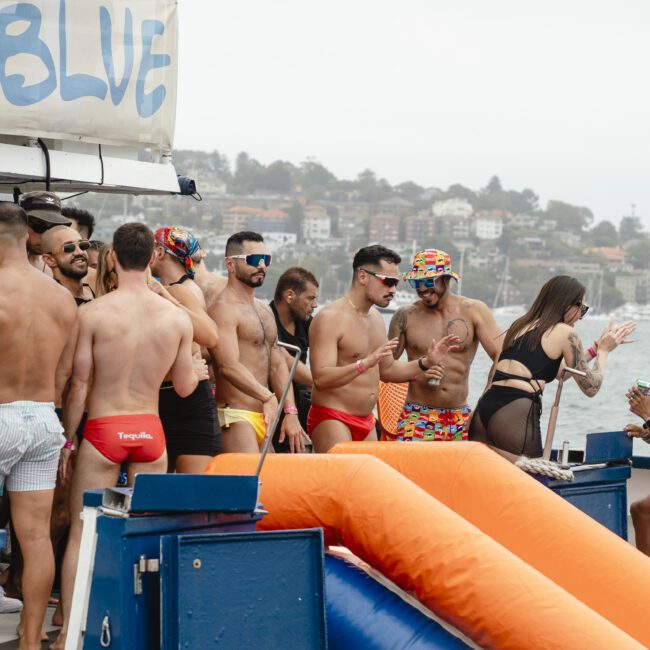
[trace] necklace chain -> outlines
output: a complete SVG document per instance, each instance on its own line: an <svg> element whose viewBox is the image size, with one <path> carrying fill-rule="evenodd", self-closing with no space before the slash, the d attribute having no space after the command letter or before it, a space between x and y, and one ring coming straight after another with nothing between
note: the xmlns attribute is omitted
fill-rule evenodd
<svg viewBox="0 0 650 650"><path fill-rule="evenodd" d="M352 301L349 297L350 296L346 296L346 298L349 303L357 313L364 317L368 317L370 313L365 313L360 310Z"/></svg>

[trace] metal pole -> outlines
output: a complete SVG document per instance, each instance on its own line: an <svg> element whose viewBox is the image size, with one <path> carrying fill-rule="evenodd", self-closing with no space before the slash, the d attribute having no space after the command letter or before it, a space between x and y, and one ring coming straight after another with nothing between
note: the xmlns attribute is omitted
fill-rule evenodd
<svg viewBox="0 0 650 650"><path fill-rule="evenodd" d="M270 448L274 433L280 419L289 389L291 386L300 358L302 350L297 346L281 342L277 342L278 345L294 353L294 359L290 371L287 383L284 387L275 415L267 431L267 435L257 468L255 472L255 476L259 477L266 456Z"/></svg>
<svg viewBox="0 0 650 650"><path fill-rule="evenodd" d="M542 458L545 460L550 460L550 458L557 420L560 399L566 373L584 377L587 373L574 368L564 367L561 375L559 381L553 406L552 406L549 418L544 450Z"/></svg>

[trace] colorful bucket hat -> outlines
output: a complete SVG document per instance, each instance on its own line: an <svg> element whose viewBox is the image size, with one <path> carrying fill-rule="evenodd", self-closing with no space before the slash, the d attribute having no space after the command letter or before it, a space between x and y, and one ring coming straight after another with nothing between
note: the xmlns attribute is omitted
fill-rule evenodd
<svg viewBox="0 0 650 650"><path fill-rule="evenodd" d="M458 274L452 271L451 260L449 254L444 251L435 249L428 249L423 251L417 252L414 256L411 270L403 275L404 280L414 280L428 278L434 278L442 276L451 276L457 281L461 278Z"/></svg>

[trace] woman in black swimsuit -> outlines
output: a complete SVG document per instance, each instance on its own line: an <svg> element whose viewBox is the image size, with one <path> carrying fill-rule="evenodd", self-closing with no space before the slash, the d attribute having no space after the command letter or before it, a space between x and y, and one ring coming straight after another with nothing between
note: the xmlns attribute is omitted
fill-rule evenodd
<svg viewBox="0 0 650 650"><path fill-rule="evenodd" d="M542 456L542 443L540 425L542 406L541 398L545 384L557 376L563 361L569 366L585 372L587 376L575 378L582 392L591 398L597 393L603 381L606 360L609 353L618 346L635 327L634 323L628 322L618 326L608 326L598 341L585 351L573 326L589 309L584 303L585 287L575 279L567 276L555 276L544 285L530 309L521 317L513 322L504 337L501 353L488 383L488 388L478 402L470 427L469 439L486 443L512 461L521 454L533 458Z"/></svg>

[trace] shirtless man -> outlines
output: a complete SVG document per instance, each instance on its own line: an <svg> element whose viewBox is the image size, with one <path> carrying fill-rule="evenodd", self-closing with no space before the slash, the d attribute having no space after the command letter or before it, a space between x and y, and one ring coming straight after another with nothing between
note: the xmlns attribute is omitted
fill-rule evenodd
<svg viewBox="0 0 650 650"><path fill-rule="evenodd" d="M67 439L72 442L86 402L88 406L88 418L72 479L70 505L72 523L62 573L62 598L64 621L60 636L51 648L64 649L68 624L82 528L80 517L83 494L86 490L111 487L117 483L121 463L126 462L130 485L136 473L165 473L167 469L164 434L158 415L158 392L165 375L170 371L175 391L182 396L188 396L207 375L203 361L192 360L192 324L186 313L155 294L147 286L148 268L153 256L154 241L152 232L143 224L133 223L121 226L114 234L111 256L118 276L118 289L91 302L81 310L79 333L70 388L64 410L64 425ZM69 471L70 448L61 451L60 472L65 481Z"/></svg>
<svg viewBox="0 0 650 650"><path fill-rule="evenodd" d="M83 239L77 231L70 227L64 226L54 226L44 233L41 240L42 255L44 263L49 267L56 282L68 289L73 296L78 306L91 301L95 296L90 284L83 281L88 273L88 251L90 247L90 243L87 239Z"/></svg>
<svg viewBox="0 0 650 650"><path fill-rule="evenodd" d="M159 403L159 413L166 436L169 472L188 473L202 473L209 462L219 451L220 439L212 390L209 380L201 381L191 396L179 397L168 375L160 388ZM194 282L194 265L190 255L190 232L178 227L164 227L154 233L155 247L151 271L161 282L150 282L150 287L184 310L192 320L193 332L193 353L200 353L201 347L212 348L218 344L217 326L207 313L202 293Z"/></svg>
<svg viewBox="0 0 650 650"><path fill-rule="evenodd" d="M274 316L268 305L254 297L255 289L263 284L272 257L266 253L262 236L254 232L243 231L230 236L226 246L227 286L209 311L219 329L220 343L210 351L216 370L216 393L218 418L222 429L222 445L225 452L258 452L266 439L268 428L278 408L278 401L289 374L285 359L277 343L278 337ZM285 417L281 429L280 442L288 435L291 452L304 452L303 431L299 422L292 388L290 388L284 408Z"/></svg>
<svg viewBox="0 0 650 650"><path fill-rule="evenodd" d="M41 237L48 229L58 225L70 226L71 220L61 215L61 202L57 195L51 192L35 191L22 194L19 200L20 205L28 215L28 232L27 249L29 262L37 269L51 276L50 270L44 262L41 256Z"/></svg>
<svg viewBox="0 0 650 650"><path fill-rule="evenodd" d="M64 441L61 426L54 410L54 405L70 375L77 333L77 309L70 293L29 264L26 252L28 232L27 216L21 208L11 203L1 202L0 208L0 338L4 344L0 359L0 483L9 493L14 528L24 556L22 587L24 603L20 649L33 650L40 648L41 630L54 577L54 560L50 535L50 520L59 454Z"/></svg>
<svg viewBox="0 0 650 650"><path fill-rule="evenodd" d="M452 294L450 290L451 277L458 280L459 276L453 272L449 255L442 250L428 249L415 254L412 267L405 277L418 294L419 300L410 306L399 309L392 318L389 328L389 336L398 338L399 343L392 353L398 359L405 349L409 359L417 358L424 352L431 337L438 338L451 333L458 337L458 348L444 361L444 376L438 383L421 376L409 384L407 399L396 428L397 439L406 441L467 440L471 409L467 406L469 372L479 342L490 357L495 361L500 350L500 331L489 309L483 302Z"/></svg>
<svg viewBox="0 0 650 650"><path fill-rule="evenodd" d="M423 348L421 356L407 363L396 362L393 358L393 351L398 343L396 339L387 340L383 319L377 310L370 310L373 305L385 307L390 303L400 279L398 269L401 258L393 251L377 244L360 249L354 257L352 286L346 295L323 308L315 317L310 328L310 363L313 380L312 404L308 419L308 430L316 452L325 452L338 442L354 440L376 440L375 419L372 413L377 401L380 380L392 382L404 382L438 364L454 346L456 339L453 335L445 335L437 342L430 337L430 346Z"/></svg>

